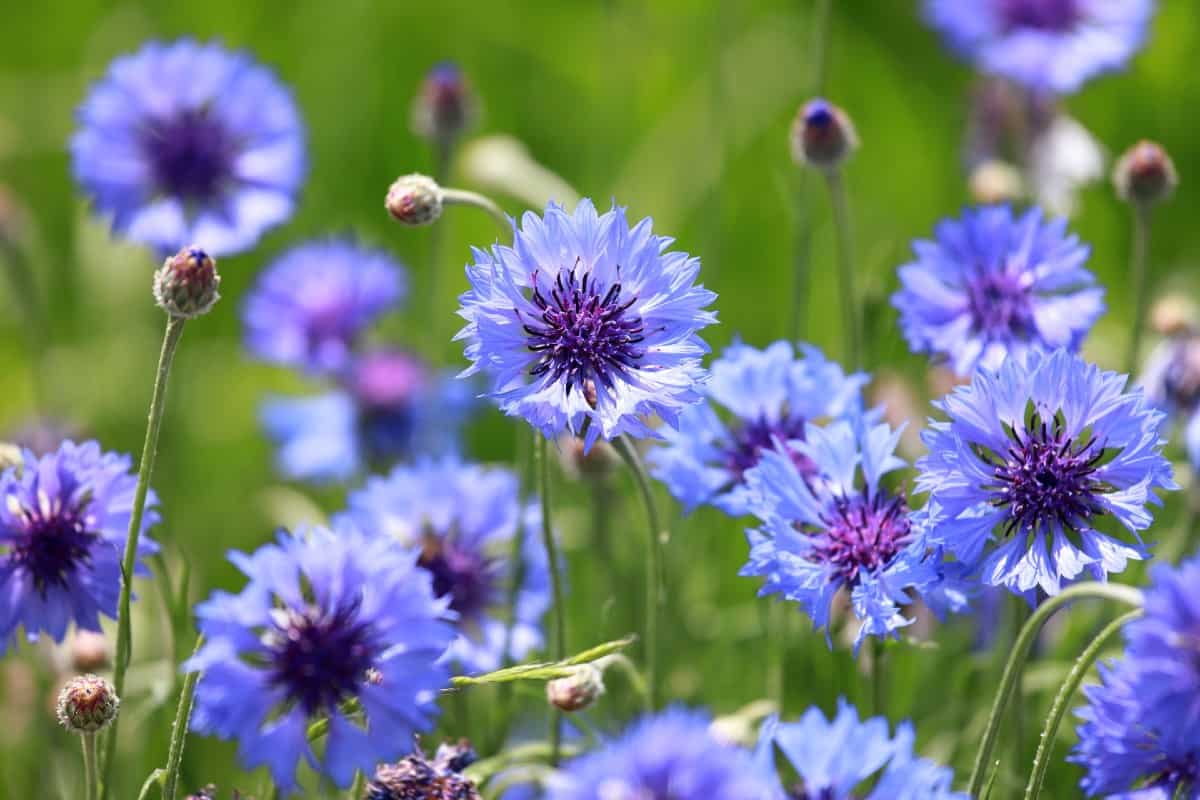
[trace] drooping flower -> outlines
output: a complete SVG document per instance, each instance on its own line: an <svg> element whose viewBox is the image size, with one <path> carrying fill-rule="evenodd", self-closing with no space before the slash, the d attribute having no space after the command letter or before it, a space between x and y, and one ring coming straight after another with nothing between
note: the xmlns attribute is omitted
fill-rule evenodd
<svg viewBox="0 0 1200 800"><path fill-rule="evenodd" d="M448 600L434 598L431 575L417 567L417 554L382 536L368 536L345 524L332 531L319 527L295 534L281 532L276 541L248 555L235 552L228 557L249 579L239 594L217 592L196 608L198 626L206 640L199 652L183 665L185 670L204 673L197 686L193 730L238 741L240 759L248 769L266 764L276 785L286 792L296 789L295 768L303 757L340 787L349 786L356 769L369 774L378 763L397 760L409 750L415 733L430 729L437 713L436 696L449 680L443 656L456 635L448 620ZM316 719L330 720L322 756L318 759L306 737L307 726ZM361 723L345 715L344 707L354 700L365 716Z"/></svg>
<svg viewBox="0 0 1200 800"><path fill-rule="evenodd" d="M915 734L909 722L898 724L894 737L890 735L887 719L878 717L860 721L857 710L843 699L839 699L837 716L828 721L819 708L812 707L795 723L780 723L775 716L764 722L756 752L756 761L773 775L777 748L800 777L799 785L785 790L779 778L775 778L776 796L805 800L966 800L967 795L952 791L953 770L917 756L913 752ZM870 789L865 788L877 777Z"/></svg>
<svg viewBox="0 0 1200 800"><path fill-rule="evenodd" d="M1154 0L956 0L925 0L924 8L927 22L942 34L948 46L985 73L1005 77L1036 92L1058 94L1073 93L1092 77L1123 68L1144 43L1155 6Z"/></svg>
<svg viewBox="0 0 1200 800"><path fill-rule="evenodd" d="M131 460L127 455L103 452L94 440L80 444L64 440L56 450L40 457L28 450L22 451L21 463L0 473L0 618L0 653L21 627L31 642L43 632L56 642L62 642L71 622L83 630L100 631L100 615L116 618L121 584L121 567L137 478L130 473ZM144 533L159 520L154 492L149 493L143 519L135 575L147 574L139 559L154 553L158 548Z"/></svg>
<svg viewBox="0 0 1200 800"><path fill-rule="evenodd" d="M436 373L416 357L399 351L382 350L367 353L357 358L346 372L339 388L319 395L299 397L271 396L263 403L259 417L268 435L277 445L277 467L288 478L319 483L345 481L369 469L384 470L402 460L423 454L434 455L456 451L460 428L474 404L469 387L449 373Z"/></svg>
<svg viewBox="0 0 1200 800"><path fill-rule="evenodd" d="M149 43L136 53L114 59L105 78L94 85L78 112L79 128L71 141L74 175L101 214L111 215L113 230L124 237L171 253L196 241L217 256L248 250L266 230L289 218L306 169L303 126L289 91L246 53L231 53L217 43L201 44L186 39L169 44Z"/></svg>
<svg viewBox="0 0 1200 800"><path fill-rule="evenodd" d="M1161 455L1163 414L1151 408L1140 390L1125 392L1126 376L1102 370L1061 349L1048 355L1031 350L1024 359L1010 357L997 371L979 370L969 385L961 386L935 405L950 419L932 422L922 437L931 452L919 461L917 486L940 511L926 534L932 543L943 545L963 563L980 567L983 582L1031 596L1036 588L1052 595L1086 570L1099 580L1124 569L1128 560L1147 557L1139 534L1153 522L1148 505L1161 503L1156 491L1174 489L1170 463ZM1118 537L1117 523L1129 536Z"/></svg>
<svg viewBox="0 0 1200 800"><path fill-rule="evenodd" d="M418 565L432 575L434 594L449 599L449 607L456 613L459 636L450 651L451 659L467 672L486 672L501 667L507 642L509 660L518 661L542 645L541 619L550 605L548 563L541 542L540 514L535 503L521 507L516 476L508 470L463 463L454 457L395 468L388 476L368 479L365 487L350 494L346 516L364 531L389 536L406 547L420 550ZM513 538L522 535L520 572L515 621L511 627L506 620L508 595L517 565L512 562Z"/></svg>
<svg viewBox="0 0 1200 800"><path fill-rule="evenodd" d="M243 311L247 349L260 360L317 374L341 372L351 364L354 348L364 332L376 319L399 304L405 289L403 267L385 253L342 240L329 240L306 243L290 249L261 273L246 299Z"/></svg>
<svg viewBox="0 0 1200 800"><path fill-rule="evenodd" d="M902 432L860 420L838 420L825 426L808 425L804 437L762 452L758 465L746 473L747 485L755 498L752 509L764 525L746 533L751 547L749 560L739 574L764 578L761 595L776 594L801 604L817 628L828 628L833 600L840 588L848 589L856 616L861 620L855 647L868 635L888 636L912 621L904 617L899 607L914 600L910 592L931 588L946 577L938 554L928 552L924 538L913 525L905 497L882 486L881 477L906 464L893 453Z"/></svg>
<svg viewBox="0 0 1200 800"><path fill-rule="evenodd" d="M771 787L766 775L758 768L747 751L718 742L709 730L710 718L701 712L672 708L653 716L644 717L635 723L619 738L564 765L562 778L547 788L546 800L608 800L612 798L636 798L682 800L760 800L770 797Z"/></svg>
<svg viewBox="0 0 1200 800"><path fill-rule="evenodd" d="M945 220L935 229L936 241L918 240L912 244L917 259L899 268L901 289L892 296L892 303L900 313L900 325L912 351L948 360L956 373L966 378L979 366L995 370L1008 354L1022 354L1031 349L1077 348L1104 309L1103 291L1084 267L1090 249L1066 231L1066 220L1044 220L1041 211L1035 207L1016 219L1007 205L965 210L960 220Z"/></svg>
<svg viewBox="0 0 1200 800"><path fill-rule="evenodd" d="M847 376L839 365L826 359L817 348L802 345L802 356L797 358L790 343L777 341L762 351L735 341L710 366L710 379L703 390L711 402L690 406L680 414L678 430L662 430L668 446L652 449L649 457L655 477L662 480L688 511L708 502L734 517L750 512L750 495L745 486L745 472L757 464L763 451L774 448L776 441L803 440L806 424L838 417L861 406L860 392L868 377L860 373ZM792 453L802 471L811 471L812 466L804 455ZM728 411L729 422L717 412L718 407Z"/></svg>
<svg viewBox="0 0 1200 800"><path fill-rule="evenodd" d="M701 400L699 386L705 376L699 359L708 350L697 331L716 321L715 313L704 310L716 297L695 283L701 263L681 252L667 251L672 239L654 235L648 217L630 229L620 206L600 215L587 199L580 201L572 215L552 203L542 217L526 213L510 247L495 245L490 252L474 249L475 262L466 270L472 288L462 296L460 313L468 322L455 338L466 341L465 353L472 364L463 374L486 373L490 382L488 394L507 415L522 417L549 438L566 429L578 434L588 419L587 441L624 435L654 436L643 417L657 415L672 425L682 409Z"/></svg>

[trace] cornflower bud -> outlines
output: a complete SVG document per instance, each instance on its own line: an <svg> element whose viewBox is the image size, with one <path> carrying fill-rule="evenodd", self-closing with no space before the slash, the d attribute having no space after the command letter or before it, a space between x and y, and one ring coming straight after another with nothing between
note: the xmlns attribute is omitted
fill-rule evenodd
<svg viewBox="0 0 1200 800"><path fill-rule="evenodd" d="M390 186L385 199L385 207L394 219L403 224L413 226L430 225L442 215L444 197L442 188L430 177L420 174L409 174L397 178Z"/></svg>
<svg viewBox="0 0 1200 800"><path fill-rule="evenodd" d="M203 250L193 245L182 249L174 255L166 259L162 267L155 273L153 290L156 303L173 318L191 319L207 313L220 297L219 293L220 277L216 270L215 261Z"/></svg>
<svg viewBox="0 0 1200 800"><path fill-rule="evenodd" d="M119 711L120 701L112 684L103 678L93 674L74 677L67 681L59 693L56 710L56 714L60 723L69 730L81 734L94 733L104 728L115 719Z"/></svg>
<svg viewBox="0 0 1200 800"><path fill-rule="evenodd" d="M1144 139L1126 151L1116 163L1113 174L1113 180L1118 196L1127 202L1150 205L1163 201L1172 195L1178 183L1178 175L1172 160L1165 150L1158 144Z"/></svg>
<svg viewBox="0 0 1200 800"><path fill-rule="evenodd" d="M412 128L416 134L426 139L447 144L465 132L474 122L478 115L478 102L461 69L454 62L443 62L434 66L426 76L413 103L412 116Z"/></svg>
<svg viewBox="0 0 1200 800"><path fill-rule="evenodd" d="M88 673L108 666L110 661L107 639L103 634L78 628L72 636L70 642L70 652L71 664L76 671Z"/></svg>
<svg viewBox="0 0 1200 800"><path fill-rule="evenodd" d="M605 691L602 670L591 664L584 664L577 667L573 674L546 682L546 692L548 701L557 708L566 712L573 712L585 709L592 705Z"/></svg>
<svg viewBox="0 0 1200 800"><path fill-rule="evenodd" d="M799 111L792 126L791 139L792 157L797 164L806 164L820 169L829 170L836 168L856 150L859 144L856 132L850 119L843 110L821 98L816 98L806 103Z"/></svg>
<svg viewBox="0 0 1200 800"><path fill-rule="evenodd" d="M1024 193L1022 176L1016 168L1004 161L990 160L980 164L971 171L969 178L969 189L973 200L978 204L987 205L1012 202L1019 199Z"/></svg>

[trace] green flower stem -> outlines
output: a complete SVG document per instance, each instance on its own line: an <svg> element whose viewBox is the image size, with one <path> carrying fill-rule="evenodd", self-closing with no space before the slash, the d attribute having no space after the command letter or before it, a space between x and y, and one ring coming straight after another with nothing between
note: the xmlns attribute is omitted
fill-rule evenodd
<svg viewBox="0 0 1200 800"><path fill-rule="evenodd" d="M97 796L99 775L97 761L98 757L97 742L97 735L94 731L81 735L82 743L85 777L85 794L86 800L94 800Z"/></svg>
<svg viewBox="0 0 1200 800"><path fill-rule="evenodd" d="M1125 624L1141 616L1143 610L1135 609L1119 617L1104 628L1088 645L1073 666L1056 696L1044 726L1025 793L1025 800L1032 800L1040 796L1051 752L1062 720L1073 697L1105 645Z"/></svg>
<svg viewBox="0 0 1200 800"><path fill-rule="evenodd" d="M1006 709L1035 639L1045 623L1058 609L1075 600L1089 598L1113 600L1135 607L1141 607L1142 593L1131 587L1115 584L1085 582L1068 587L1058 594L1045 600L1035 611L1019 632L1004 670L989 716L981 744L976 756L970 777L968 792L973 797L979 796Z"/></svg>
<svg viewBox="0 0 1200 800"><path fill-rule="evenodd" d="M861 340L860 319L855 286L855 268L853 251L851 222L847 195L840 170L833 168L823 170L829 190L837 241L837 253L839 265L839 283L844 341L844 366L852 371L861 367Z"/></svg>
<svg viewBox="0 0 1200 800"><path fill-rule="evenodd" d="M634 442L623 434L614 441L614 447L630 469L638 486L645 508L649 523L646 574L646 599L644 635L645 642L646 668L650 709L659 708L660 692L660 678L658 658L658 624L664 593L662 586L661 546L667 535L661 524L650 481Z"/></svg>
<svg viewBox="0 0 1200 800"><path fill-rule="evenodd" d="M562 660L566 653L565 611L559 561L552 523L551 506L551 486L547 439L535 430L535 458L539 480L542 521L542 537L547 556L552 589L553 606L552 611L553 619L552 658L556 661ZM557 766L561 753L561 732L562 712L554 708L551 721L551 766Z"/></svg>
<svg viewBox="0 0 1200 800"><path fill-rule="evenodd" d="M886 707L885 642L876 635L872 640L871 681L873 715L887 717Z"/></svg>
<svg viewBox="0 0 1200 800"><path fill-rule="evenodd" d="M785 666L787 610L782 602L769 601L765 610L767 665L767 697L774 702L777 708L782 712L784 704L785 682Z"/></svg>
<svg viewBox="0 0 1200 800"><path fill-rule="evenodd" d="M450 188L443 188L443 205L460 205L474 207L488 213L499 227L502 233L506 236L512 232L512 227L507 216L497 203L484 195L472 191Z"/></svg>
<svg viewBox="0 0 1200 800"><path fill-rule="evenodd" d="M130 520L122 563L122 584L119 601L117 637L113 682L118 698L123 696L125 677L131 657L132 641L130 604L133 574L148 489L154 466L164 410L168 378L173 359L184 328L184 318L169 317L164 336L157 369ZM106 739L101 798L107 800L110 793L110 783L116 751L117 736L120 716L109 727Z"/></svg>
<svg viewBox="0 0 1200 800"><path fill-rule="evenodd" d="M445 338L442 332L443 313L445 309L442 303L446 270L442 262L447 227L443 223L433 225L430 231L429 250L429 269L430 275L429 298L429 321L428 330L431 352L435 353L443 348ZM454 138L438 137L434 143L434 166L433 179L440 186L445 184L450 178L450 172L454 154Z"/></svg>
<svg viewBox="0 0 1200 800"><path fill-rule="evenodd" d="M163 781L163 800L175 800L181 767L183 753L192 711L195 687L199 678L199 672L195 671L186 674L181 691L176 715L172 728L167 765ZM192 655L199 651L203 644L204 639L203 635L198 635Z"/></svg>
<svg viewBox="0 0 1200 800"><path fill-rule="evenodd" d="M164 773L163 769L155 769L147 778L143 784L136 800L150 800L152 791L155 786L161 787Z"/></svg>
<svg viewBox="0 0 1200 800"><path fill-rule="evenodd" d="M1131 275L1134 300L1134 319L1130 342L1125 361L1125 373L1132 376L1137 368L1142 336L1148 304L1147 279L1150 233L1150 209L1147 204L1134 202L1133 206L1134 214L1134 226L1133 249L1131 261Z"/></svg>

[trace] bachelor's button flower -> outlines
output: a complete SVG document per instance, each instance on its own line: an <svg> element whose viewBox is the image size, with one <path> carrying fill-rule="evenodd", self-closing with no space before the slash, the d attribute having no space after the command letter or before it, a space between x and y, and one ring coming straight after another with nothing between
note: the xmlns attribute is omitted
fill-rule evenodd
<svg viewBox="0 0 1200 800"><path fill-rule="evenodd" d="M1153 522L1148 505L1161 503L1156 491L1175 488L1169 463L1161 454L1163 413L1151 409L1140 391L1125 392L1126 377L1088 364L1074 354L1061 350L1048 354L1032 351L1023 359L1010 357L997 371L978 370L969 385L961 386L935 405L950 419L931 422L922 437L931 452L918 462L917 491L927 492L940 513L926 534L931 543L945 546L961 563L981 567L983 582L1029 596L1036 588L1052 595L1086 570L1099 580L1124 569L1128 560L1147 557L1139 534ZM1133 543L1100 531L1124 526Z"/></svg>
<svg viewBox="0 0 1200 800"><path fill-rule="evenodd" d="M860 408L860 391L868 378L860 373L847 376L839 365L826 359L816 348L802 346L803 356L797 358L790 343L779 340L762 351L736 342L711 364L710 379L703 389L711 402L688 407L680 414L678 430L662 430L668 446L653 449L649 456L654 474L689 511L707 502L733 516L750 513L750 497L744 481L745 472L757 464L762 451L774 448L776 441L803 440L806 423L830 419ZM812 469L807 457L793 453L802 472ZM718 413L718 408L729 412L724 416Z"/></svg>
<svg viewBox="0 0 1200 800"><path fill-rule="evenodd" d="M1151 0L942 0L925 0L925 15L928 22L942 34L948 46L973 63L981 72L1005 77L1036 92L1056 94L1072 93L1094 76L1124 67L1145 41L1155 3Z"/></svg>
<svg viewBox="0 0 1200 800"><path fill-rule="evenodd" d="M199 732L238 741L240 759L249 769L266 764L276 785L287 792L296 789L295 770L304 758L340 787L349 786L356 769L369 774L379 762L396 760L408 751L415 733L429 729L438 711L435 700L450 678L443 658L454 637L446 601L435 598L430 575L417 567L417 552L404 549L387 537L366 535L344 524L335 531L318 528L295 534L282 532L276 541L249 555L233 552L229 558L250 580L239 594L217 592L196 608L199 628L207 641L183 668L204 673L198 685L192 727ZM307 726L316 719L329 719L329 733L319 760L307 740ZM345 713L345 704L353 700L363 710L363 722L352 721Z"/></svg>
<svg viewBox="0 0 1200 800"><path fill-rule="evenodd" d="M373 779L366 785L363 800L480 800L481 796L472 781L461 774L462 770L475 760L475 755L468 742L440 745L432 760L419 750L392 764L381 764L376 768Z"/></svg>
<svg viewBox="0 0 1200 800"><path fill-rule="evenodd" d="M904 495L892 493L881 484L882 475L905 465L893 452L901 434L885 424L875 425L861 419L836 421L824 426L808 425L804 441L794 440L762 453L759 464L745 474L753 498L752 511L764 521L761 528L747 532L751 548L749 560L739 574L765 578L760 594L779 594L802 605L817 628L828 628L834 595L843 587L849 592L856 616L862 621L855 643L856 650L866 635L888 636L911 622L902 615L899 607L913 601L910 590L921 591L940 582L943 574L939 555L928 551L923 537L914 527Z"/></svg>
<svg viewBox="0 0 1200 800"><path fill-rule="evenodd" d="M699 359L708 350L697 331L715 321L715 313L704 310L716 296L695 284L701 263L685 254L666 250L673 240L653 234L648 217L630 229L623 208L616 207L600 216L587 199L580 201L572 215L553 203L542 217L527 212L514 232L514 245L474 251L475 262L466 271L472 288L462 296L460 313L468 322L456 338L466 341L466 354L472 365L462 374L485 373L490 381L488 394L507 415L522 417L549 438L566 429L578 434L588 419L588 444L600 437L611 439L619 435L652 436L644 418L656 414L673 426L680 411L703 398L699 389L705 374Z"/></svg>
<svg viewBox="0 0 1200 800"><path fill-rule="evenodd" d="M382 470L415 455L454 452L458 446L459 430L474 403L469 387L449 374L432 373L422 361L405 353L387 350L370 352L356 359L345 375L341 388L319 395L302 397L271 396L262 405L260 419L267 433L277 446L276 462L280 471L288 478L320 483L346 480L370 468Z"/></svg>
<svg viewBox="0 0 1200 800"><path fill-rule="evenodd" d="M706 714L677 708L638 720L619 738L563 765L561 778L547 789L546 800L610 800L632 798L670 798L674 800L761 800L772 797L769 779L756 765L747 751L720 743L709 730L710 720Z"/></svg>
<svg viewBox="0 0 1200 800"><path fill-rule="evenodd" d="M540 516L535 502L521 508L516 476L507 470L462 463L454 457L395 468L387 477L370 478L363 489L350 493L346 515L360 530L385 535L421 553L417 564L432 575L434 594L448 598L460 635L450 651L451 658L466 672L486 672L501 667L506 641L509 646L508 659L518 661L542 645L541 619L549 606L549 575L541 535ZM518 566L511 561L513 536L523 536L515 625L506 622L508 592Z"/></svg>
<svg viewBox="0 0 1200 800"><path fill-rule="evenodd" d="M899 268L901 289L892 296L892 303L900 313L900 325L912 351L946 359L959 376L968 376L979 366L995 369L1009 353L1021 354L1033 348L1052 349L1064 347L1076 350L1103 310L1103 291L1084 267L1090 249L1066 231L1066 220L1044 221L1041 211L1035 207L1016 219L1007 205L964 210L961 220L945 220L936 228L934 241L918 240L912 244L917 259Z"/></svg>
<svg viewBox="0 0 1200 800"><path fill-rule="evenodd" d="M756 760L763 768L774 772L775 750L781 751L800 779L799 785L786 792L777 777L775 796L811 800L963 800L967 796L952 791L953 770L913 754L914 733L910 723L898 724L894 737L890 735L886 718L878 717L860 721L856 709L840 698L836 717L828 721L818 707L811 708L795 723L781 723L773 716L764 723L756 753ZM877 778L869 792L863 788Z"/></svg>
<svg viewBox="0 0 1200 800"><path fill-rule="evenodd" d="M246 299L243 311L247 349L261 360L314 373L337 372L346 368L353 357L352 349L366 329L381 315L397 306L403 295L405 282L402 267L388 255L347 241L329 240L306 243L288 250L261 273Z"/></svg>
<svg viewBox="0 0 1200 800"><path fill-rule="evenodd" d="M100 213L111 215L113 230L127 238L170 252L198 241L216 256L248 250L263 232L290 217L305 170L304 129L290 94L271 73L244 53L230 53L218 44L182 40L171 44L153 43L113 61L105 78L94 85L78 112L79 128L71 142L74 174Z"/></svg>
<svg viewBox="0 0 1200 800"><path fill-rule="evenodd" d="M103 452L95 441L76 444L66 440L55 451L39 457L26 449L19 464L0 473L0 653L21 626L30 641L42 632L61 643L72 620L80 629L100 631L100 614L115 618L121 586L121 565L137 479L130 473L131 459L125 455ZM154 492L149 494L137 551L141 558L153 553L158 547L143 533L159 520ZM145 574L145 568L138 562L135 574Z"/></svg>

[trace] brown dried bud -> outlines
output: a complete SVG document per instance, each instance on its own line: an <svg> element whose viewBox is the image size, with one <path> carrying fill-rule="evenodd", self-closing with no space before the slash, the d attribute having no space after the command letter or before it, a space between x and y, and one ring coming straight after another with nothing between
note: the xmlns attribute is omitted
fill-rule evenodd
<svg viewBox="0 0 1200 800"><path fill-rule="evenodd" d="M1178 175L1170 157L1160 145L1144 139L1125 152L1117 162L1113 174L1113 183L1120 198L1129 202L1150 205L1169 198L1178 184Z"/></svg>
<svg viewBox="0 0 1200 800"><path fill-rule="evenodd" d="M120 703L113 686L105 679L93 674L73 677L65 683L58 697L56 712L59 722L69 730L78 733L93 733L106 727L118 715Z"/></svg>
<svg viewBox="0 0 1200 800"><path fill-rule="evenodd" d="M602 671L591 664L583 664L576 668L573 674L547 682L546 687L547 699L554 706L563 711L573 712L585 709L592 705L605 691Z"/></svg>
<svg viewBox="0 0 1200 800"><path fill-rule="evenodd" d="M110 654L106 637L102 633L79 629L72 634L70 642L70 653L71 663L75 671L89 673L109 667Z"/></svg>

